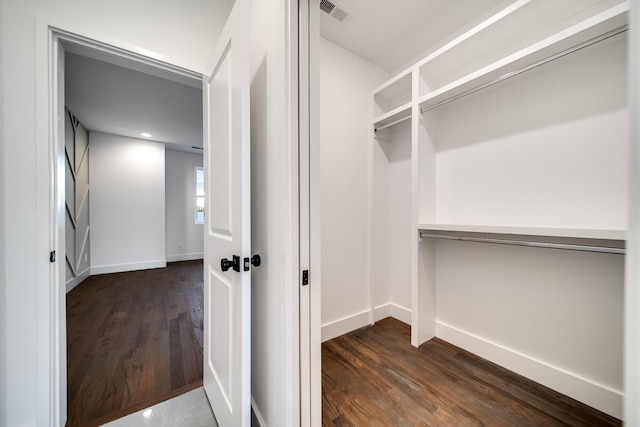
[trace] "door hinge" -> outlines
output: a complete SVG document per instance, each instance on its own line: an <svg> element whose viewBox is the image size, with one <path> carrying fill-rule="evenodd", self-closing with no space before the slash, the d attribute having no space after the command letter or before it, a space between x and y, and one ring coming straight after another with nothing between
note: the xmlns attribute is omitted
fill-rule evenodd
<svg viewBox="0 0 640 427"><path fill-rule="evenodd" d="M303 270L302 273L302 285L305 286L309 284L309 271L307 270Z"/></svg>
<svg viewBox="0 0 640 427"><path fill-rule="evenodd" d="M53 263L56 261L56 251L51 251L49 255L49 260L52 264Z"/></svg>

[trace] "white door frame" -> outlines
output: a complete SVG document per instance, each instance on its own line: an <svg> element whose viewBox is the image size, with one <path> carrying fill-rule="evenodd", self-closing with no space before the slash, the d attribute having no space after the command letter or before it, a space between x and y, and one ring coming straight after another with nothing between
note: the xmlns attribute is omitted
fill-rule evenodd
<svg viewBox="0 0 640 427"><path fill-rule="evenodd" d="M302 0L299 4L299 133L300 233L300 271L308 270L308 285L301 285L300 290L300 397L301 425L314 427L322 425L321 354L321 249L320 172L319 101L319 18L318 0Z"/></svg>
<svg viewBox="0 0 640 427"><path fill-rule="evenodd" d="M633 0L630 17L629 76L630 135L629 148L629 212L628 220L625 288L625 346L624 379L625 386L624 395L624 411L623 418L626 425L633 426L640 425L640 407L637 403L640 398L640 368L637 361L640 356L640 313L637 308L640 300L640 148L640 124L635 119L640 113L640 80L637 75L640 70L640 55L637 51L640 47L640 0Z"/></svg>
<svg viewBox="0 0 640 427"><path fill-rule="evenodd" d="M49 162L48 166L49 232L49 249L56 252L56 262L50 263L47 310L38 312L43 313L48 326L48 331L38 330L39 343L49 342L48 352L41 352L48 357L47 375L42 380L45 384L39 386L39 398L46 403L38 414L38 419L43 425L64 426L67 419L66 324L66 271L64 262L65 252L65 209L64 128L65 124L64 81L64 52L68 51L139 70L143 69L152 74L184 83L200 84L203 75L186 69L57 28L46 26L48 45L48 119L48 142ZM45 298L38 297L39 304L43 304ZM48 396L43 392L49 390Z"/></svg>

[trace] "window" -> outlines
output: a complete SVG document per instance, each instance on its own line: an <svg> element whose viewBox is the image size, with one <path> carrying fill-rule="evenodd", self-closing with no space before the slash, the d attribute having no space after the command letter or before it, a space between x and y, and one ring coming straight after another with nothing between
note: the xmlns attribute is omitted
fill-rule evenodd
<svg viewBox="0 0 640 427"><path fill-rule="evenodd" d="M205 206L204 178L204 171L202 167L195 167L195 199L196 203L195 216L195 224L204 224Z"/></svg>

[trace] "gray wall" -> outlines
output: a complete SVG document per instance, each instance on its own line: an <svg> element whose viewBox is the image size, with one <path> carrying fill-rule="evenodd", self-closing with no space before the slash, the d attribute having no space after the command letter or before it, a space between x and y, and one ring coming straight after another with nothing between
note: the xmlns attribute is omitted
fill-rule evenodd
<svg viewBox="0 0 640 427"><path fill-rule="evenodd" d="M89 198L90 194L89 175L89 135L87 131L73 115L67 109L65 117L65 189L66 223L65 232L66 236L66 291L68 292L76 286L89 275L90 257L90 235Z"/></svg>

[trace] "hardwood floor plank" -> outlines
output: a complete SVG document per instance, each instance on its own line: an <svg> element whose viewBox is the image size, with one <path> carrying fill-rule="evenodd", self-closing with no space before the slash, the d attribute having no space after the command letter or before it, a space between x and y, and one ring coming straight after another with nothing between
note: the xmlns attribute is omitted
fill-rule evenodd
<svg viewBox="0 0 640 427"><path fill-rule="evenodd" d="M202 346L203 268L201 260L168 264L167 268L96 276L91 276L67 295L68 427L81 426L86 427L97 426L202 386Z"/></svg>
<svg viewBox="0 0 640 427"><path fill-rule="evenodd" d="M457 426L621 426L620 421L563 395L436 338L417 349L410 345L410 327L390 317L371 326L363 328L326 342L322 344L323 388L323 425L328 426L399 426L404 425Z"/></svg>

